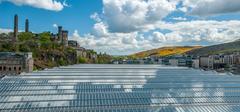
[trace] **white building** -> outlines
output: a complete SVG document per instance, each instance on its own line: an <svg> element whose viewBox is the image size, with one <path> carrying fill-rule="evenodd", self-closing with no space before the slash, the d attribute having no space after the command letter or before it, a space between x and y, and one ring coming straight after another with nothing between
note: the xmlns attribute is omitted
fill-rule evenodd
<svg viewBox="0 0 240 112"><path fill-rule="evenodd" d="M192 67L195 68L199 68L200 64L199 66L199 59L193 59L192 62Z"/></svg>
<svg viewBox="0 0 240 112"><path fill-rule="evenodd" d="M171 66L178 66L178 59L170 59L169 62Z"/></svg>
<svg viewBox="0 0 240 112"><path fill-rule="evenodd" d="M211 65L212 67L212 62L209 56L201 56L199 59L199 64L201 68L210 68Z"/></svg>

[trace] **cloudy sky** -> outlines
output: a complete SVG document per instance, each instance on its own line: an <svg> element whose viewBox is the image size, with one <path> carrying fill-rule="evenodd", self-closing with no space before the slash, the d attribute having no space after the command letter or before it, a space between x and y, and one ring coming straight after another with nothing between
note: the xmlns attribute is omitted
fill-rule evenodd
<svg viewBox="0 0 240 112"><path fill-rule="evenodd" d="M0 19L0 32L10 32L13 26L13 17L15 13L19 15L20 29L23 30L24 26L24 19L27 18L30 20L30 25L31 31L36 32L48 31L55 32L57 31L56 26L61 25L66 29L70 31L69 38L79 41L80 45L84 47L94 49L99 52L106 52L115 55L123 55L164 46L191 45L210 45L232 41L240 39L240 0L0 0L0 10L1 14Z"/></svg>

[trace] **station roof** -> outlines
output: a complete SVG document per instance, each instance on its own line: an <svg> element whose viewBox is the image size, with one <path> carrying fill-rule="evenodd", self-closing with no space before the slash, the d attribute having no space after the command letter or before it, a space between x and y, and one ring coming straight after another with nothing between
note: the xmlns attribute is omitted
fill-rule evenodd
<svg viewBox="0 0 240 112"><path fill-rule="evenodd" d="M71 66L55 68L42 71L38 71L31 73L18 76L6 76L0 80L0 110L8 112L11 111L16 112L21 111L26 112L41 111L58 112L62 111L77 112L127 112L240 112L240 77L225 73L217 73L213 71L206 71L181 67L173 67L157 65L73 65Z"/></svg>

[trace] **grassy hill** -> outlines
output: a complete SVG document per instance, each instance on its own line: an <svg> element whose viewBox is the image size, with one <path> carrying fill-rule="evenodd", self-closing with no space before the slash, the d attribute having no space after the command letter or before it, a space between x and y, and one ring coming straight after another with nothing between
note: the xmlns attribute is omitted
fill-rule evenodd
<svg viewBox="0 0 240 112"><path fill-rule="evenodd" d="M106 54L96 54L98 53L92 50L86 50L82 51L87 55L83 56L77 56L77 50L69 46L65 46L51 39L51 33L49 32L45 32L37 34L37 35L33 33L29 32L20 32L18 35L18 41L14 43L12 43L11 38L13 38L12 33L6 34L0 34L0 52L32 52L33 54L34 64L34 68L35 70L39 70L47 68L51 68L53 67L70 65L74 64L85 63L89 64L92 63L97 63L101 64L110 63L112 57ZM97 56L97 59L91 57Z"/></svg>
<svg viewBox="0 0 240 112"><path fill-rule="evenodd" d="M188 52L187 53L187 54L192 55L201 56L206 55L217 54L222 53L226 54L236 52L240 52L240 40L238 40L233 42L227 43L225 43L217 45L210 46L199 48L201 49L195 49Z"/></svg>
<svg viewBox="0 0 240 112"><path fill-rule="evenodd" d="M183 54L192 50L201 48L201 46L175 46L171 47L164 47L156 49L154 49L146 51L140 52L129 56L132 58L143 58L149 56L167 56L179 54Z"/></svg>

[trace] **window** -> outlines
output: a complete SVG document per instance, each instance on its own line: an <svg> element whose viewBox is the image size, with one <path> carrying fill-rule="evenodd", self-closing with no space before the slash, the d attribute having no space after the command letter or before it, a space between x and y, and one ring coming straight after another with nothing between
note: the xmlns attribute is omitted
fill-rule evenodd
<svg viewBox="0 0 240 112"><path fill-rule="evenodd" d="M9 67L9 71L11 71L11 67Z"/></svg>
<svg viewBox="0 0 240 112"><path fill-rule="evenodd" d="M2 66L0 66L0 71L2 71Z"/></svg>
<svg viewBox="0 0 240 112"><path fill-rule="evenodd" d="M3 71L6 71L6 66L4 66L3 69Z"/></svg>
<svg viewBox="0 0 240 112"><path fill-rule="evenodd" d="M16 71L16 67L14 67L14 71Z"/></svg>
<svg viewBox="0 0 240 112"><path fill-rule="evenodd" d="M19 67L19 71L21 71L21 67Z"/></svg>

